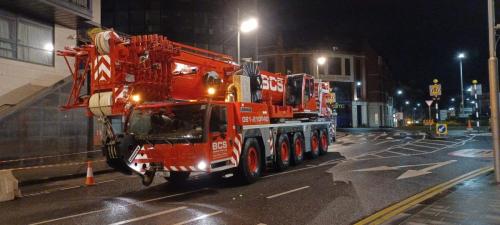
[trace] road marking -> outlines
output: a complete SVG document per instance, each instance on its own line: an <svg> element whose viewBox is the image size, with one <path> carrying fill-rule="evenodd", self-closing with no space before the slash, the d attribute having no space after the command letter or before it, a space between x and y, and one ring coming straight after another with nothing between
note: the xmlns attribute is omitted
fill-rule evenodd
<svg viewBox="0 0 500 225"><path fill-rule="evenodd" d="M222 213L222 211L218 211L213 213L202 215L203 216L199 216L195 218L185 221L174 224L175 225L181 225L193 222L199 220L204 219L211 216L217 215L221 213Z"/></svg>
<svg viewBox="0 0 500 225"><path fill-rule="evenodd" d="M407 156L409 154L406 154L402 153L389 150L385 151L388 152L389 152L394 154Z"/></svg>
<svg viewBox="0 0 500 225"><path fill-rule="evenodd" d="M162 211L156 213L150 214L144 216L133 218L134 219L125 220L118 222L110 224L111 225L120 225L124 224L138 221L162 215L185 209L187 209L187 207L183 206L181 207L179 207Z"/></svg>
<svg viewBox="0 0 500 225"><path fill-rule="evenodd" d="M291 193L305 189L309 188L311 186L306 186L298 188L283 192L276 194L266 197L268 199L276 198L277 197L287 194Z"/></svg>
<svg viewBox="0 0 500 225"><path fill-rule="evenodd" d="M447 161L434 163L418 164L409 165L393 166L380 166L362 169L354 170L352 171L358 172L362 172L383 171L390 171L397 170L403 168L413 167L424 166L428 166L428 167L418 170L408 170L396 178L397 180L410 178L424 175L432 173L430 171L449 164L456 162L458 160L449 160Z"/></svg>
<svg viewBox="0 0 500 225"><path fill-rule="evenodd" d="M437 163L434 165L418 170L408 170L402 174L397 178L397 180L410 178L419 176L426 175L432 173L430 171L449 164L456 162L458 160L448 160L450 161L446 161L438 163Z"/></svg>
<svg viewBox="0 0 500 225"><path fill-rule="evenodd" d="M96 213L108 211L113 210L119 207L125 208L125 207L156 201L165 199L194 193L206 190L208 190L208 188L205 188L201 189L175 194L160 197L146 200L140 201L135 202L122 205L118 205L107 208L80 213L52 219L38 222L29 224L31 225L35 225L39 224L54 223L52 222L73 218L88 215Z"/></svg>
<svg viewBox="0 0 500 225"><path fill-rule="evenodd" d="M377 145L378 145L390 142L398 142L402 140L387 140L377 143L374 144Z"/></svg>
<svg viewBox="0 0 500 225"><path fill-rule="evenodd" d="M82 187L82 185L78 185L76 186L71 186L67 187L59 188L59 190L66 190L78 188Z"/></svg>
<svg viewBox="0 0 500 225"><path fill-rule="evenodd" d="M432 142L440 142L452 144L456 144L456 142L450 141L440 140L432 139Z"/></svg>
<svg viewBox="0 0 500 225"><path fill-rule="evenodd" d="M481 175L489 172L494 170L492 167L485 167L470 172L438 185L423 191L410 197L379 211L355 223L355 225L376 224L381 224L389 220L395 216L420 203L435 196L436 195L464 181Z"/></svg>
<svg viewBox="0 0 500 225"><path fill-rule="evenodd" d="M439 146L448 146L447 144L437 143L433 143L427 140L422 140L417 143L427 144Z"/></svg>
<svg viewBox="0 0 500 225"><path fill-rule="evenodd" d="M286 171L274 174L272 174L260 177L263 179L271 177L285 175L291 173L300 172L300 171L312 169L324 166L333 164L337 162L341 162L345 160L343 159L334 159L336 160L332 160L322 163L323 164L313 165L308 167L297 169Z"/></svg>
<svg viewBox="0 0 500 225"><path fill-rule="evenodd" d="M412 143L408 145L410 145L420 147L428 148L435 149L439 149L439 147L430 146L415 144L416 143Z"/></svg>
<svg viewBox="0 0 500 225"><path fill-rule="evenodd" d="M460 157L477 158L492 158L493 156L493 151L490 149L463 149L448 153L448 155L456 156Z"/></svg>
<svg viewBox="0 0 500 225"><path fill-rule="evenodd" d="M95 184L101 184L115 181L115 179L109 179L111 180L106 180L98 182L95 182Z"/></svg>
<svg viewBox="0 0 500 225"><path fill-rule="evenodd" d="M406 147L397 147L399 148L412 151L423 153L428 153L425 151L419 150Z"/></svg>

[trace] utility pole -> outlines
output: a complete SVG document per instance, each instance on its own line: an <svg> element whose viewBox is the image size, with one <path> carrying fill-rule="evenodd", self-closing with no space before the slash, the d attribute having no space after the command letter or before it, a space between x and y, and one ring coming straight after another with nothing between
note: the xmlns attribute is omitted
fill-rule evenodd
<svg viewBox="0 0 500 225"><path fill-rule="evenodd" d="M489 80L490 98L491 122L492 138L494 150L494 159L495 181L500 184L500 148L499 129L499 125L500 125L498 116L499 112L498 101L498 61L496 55L496 41L495 18L495 11L494 0L488 0L488 22L489 44L489 59L488 63L489 69Z"/></svg>
<svg viewBox="0 0 500 225"><path fill-rule="evenodd" d="M476 126L479 133L480 126L479 109L478 91L477 82L478 84L477 80L474 80L472 81L473 85L473 92L475 100L475 110Z"/></svg>

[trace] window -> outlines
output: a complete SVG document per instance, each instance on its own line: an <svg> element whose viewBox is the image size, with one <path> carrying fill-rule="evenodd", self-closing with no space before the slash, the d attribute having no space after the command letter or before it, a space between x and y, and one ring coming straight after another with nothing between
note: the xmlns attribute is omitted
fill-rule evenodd
<svg viewBox="0 0 500 225"><path fill-rule="evenodd" d="M354 61L354 74L356 77L356 79L360 79L358 78L361 77L361 60L360 58L356 58Z"/></svg>
<svg viewBox="0 0 500 225"><path fill-rule="evenodd" d="M344 61L344 71L345 73L343 74L348 76L351 75L351 62L349 58L345 58Z"/></svg>
<svg viewBox="0 0 500 225"><path fill-rule="evenodd" d="M51 27L41 25L33 23L23 20L18 21L17 37L18 41L17 50L17 58L24 61L32 62L47 65L53 65L53 52L54 48L53 43L53 31Z"/></svg>
<svg viewBox="0 0 500 225"><path fill-rule="evenodd" d="M308 57L303 57L302 60L302 65L303 71L301 71L307 74L311 74L310 71L310 58Z"/></svg>
<svg viewBox="0 0 500 225"><path fill-rule="evenodd" d="M0 18L0 57L15 58L16 56L16 49L15 45L16 41L16 22L15 18L1 17Z"/></svg>
<svg viewBox="0 0 500 225"><path fill-rule="evenodd" d="M293 72L293 64L292 57L288 57L290 56L286 57L285 58L285 73L288 74Z"/></svg>
<svg viewBox="0 0 500 225"><path fill-rule="evenodd" d="M220 106L214 105L211 112L210 127L210 132L223 132L221 133L227 132L227 118L226 107L224 106Z"/></svg>
<svg viewBox="0 0 500 225"><path fill-rule="evenodd" d="M331 75L340 75L341 73L341 58L337 58L331 58L329 61L328 69L328 73Z"/></svg>
<svg viewBox="0 0 500 225"><path fill-rule="evenodd" d="M267 60L267 70L271 72L275 72L275 59L272 57L268 57Z"/></svg>
<svg viewBox="0 0 500 225"><path fill-rule="evenodd" d="M53 27L41 24L22 18L13 15L9 16L7 13L1 12L3 13L0 17L0 57L10 58L45 65L53 65L54 53L54 46Z"/></svg>

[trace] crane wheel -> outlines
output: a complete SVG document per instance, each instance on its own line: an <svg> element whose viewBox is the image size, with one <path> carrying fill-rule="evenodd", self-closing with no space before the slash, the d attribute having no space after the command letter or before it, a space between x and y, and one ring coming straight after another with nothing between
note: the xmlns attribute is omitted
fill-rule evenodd
<svg viewBox="0 0 500 225"><path fill-rule="evenodd" d="M262 170L262 166L260 146L258 142L255 138L247 138L242 151L240 160L237 171L237 176L241 181L242 183L247 184L253 183L261 176Z"/></svg>
<svg viewBox="0 0 500 225"><path fill-rule="evenodd" d="M302 163L304 158L304 152L305 146L304 139L301 133L297 132L293 135L291 147L292 151L292 161L293 165L298 165Z"/></svg>
<svg viewBox="0 0 500 225"><path fill-rule="evenodd" d="M311 150L309 153L310 158L314 159L319 157L319 147L320 143L319 136L317 131L313 131L311 135Z"/></svg>
<svg viewBox="0 0 500 225"><path fill-rule="evenodd" d="M319 134L320 134L319 143L319 151L320 155L323 155L327 153L328 151L328 135L326 131L327 130L321 130Z"/></svg>
<svg viewBox="0 0 500 225"><path fill-rule="evenodd" d="M291 151L290 144L288 137L286 133L282 133L279 137L275 147L276 151L275 166L276 170L280 171L284 171L285 170L289 167L291 155Z"/></svg>

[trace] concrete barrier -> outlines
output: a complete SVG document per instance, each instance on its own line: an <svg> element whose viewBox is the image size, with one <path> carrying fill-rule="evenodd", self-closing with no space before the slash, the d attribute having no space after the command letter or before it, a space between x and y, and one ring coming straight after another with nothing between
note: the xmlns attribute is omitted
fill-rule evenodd
<svg viewBox="0 0 500 225"><path fill-rule="evenodd" d="M21 193L19 188L18 185L18 181L13 175L11 170L0 170L0 202L2 202L12 200L16 197L21 197Z"/></svg>

